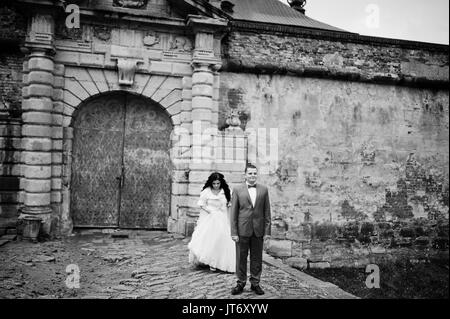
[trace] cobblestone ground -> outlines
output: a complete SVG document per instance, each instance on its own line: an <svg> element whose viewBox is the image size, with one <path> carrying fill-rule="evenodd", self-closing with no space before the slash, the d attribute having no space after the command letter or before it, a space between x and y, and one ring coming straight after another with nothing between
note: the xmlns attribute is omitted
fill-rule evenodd
<svg viewBox="0 0 450 319"><path fill-rule="evenodd" d="M235 284L235 274L219 272L213 272L208 269L195 268L187 263L188 257L187 243L189 239L184 239L165 232L127 232L128 238L120 238L124 233L117 232L108 234L89 232L82 233L64 240L35 243L20 241L12 241L0 247L0 298L86 298L177 299L225 299L281 298L285 299L308 298L349 298L353 296L327 284L321 285L319 281L311 283L273 264L264 263L261 284L267 294L258 297L246 286L243 295L233 296L229 293ZM69 289L66 284L67 276L66 267L71 264L77 265L80 271L80 289Z"/></svg>

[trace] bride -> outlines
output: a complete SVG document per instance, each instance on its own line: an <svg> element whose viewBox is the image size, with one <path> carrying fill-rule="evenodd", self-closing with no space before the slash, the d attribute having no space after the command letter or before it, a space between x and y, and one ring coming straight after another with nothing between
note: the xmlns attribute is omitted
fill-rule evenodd
<svg viewBox="0 0 450 319"><path fill-rule="evenodd" d="M230 190L222 174L216 172L210 175L202 190L198 204L201 208L201 212L188 247L189 249L189 262L193 264L204 264L209 265L212 271L220 270L228 272L235 272L236 262L236 246L231 237L230 223L227 209L230 203L231 197Z"/></svg>

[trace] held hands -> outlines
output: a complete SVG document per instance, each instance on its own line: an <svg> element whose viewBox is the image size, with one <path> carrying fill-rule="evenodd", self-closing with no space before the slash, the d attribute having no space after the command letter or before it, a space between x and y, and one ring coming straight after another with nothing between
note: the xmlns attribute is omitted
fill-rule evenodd
<svg viewBox="0 0 450 319"><path fill-rule="evenodd" d="M270 235L265 235L263 238L263 249L266 250L267 250L269 243L269 241L271 237Z"/></svg>

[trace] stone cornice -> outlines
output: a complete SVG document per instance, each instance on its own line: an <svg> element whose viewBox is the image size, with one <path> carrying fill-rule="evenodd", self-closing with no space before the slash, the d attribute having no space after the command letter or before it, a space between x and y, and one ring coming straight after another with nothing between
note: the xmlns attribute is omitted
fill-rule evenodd
<svg viewBox="0 0 450 319"><path fill-rule="evenodd" d="M422 88L441 89L448 90L448 80L430 79L423 77L399 76L393 77L378 75L365 75L361 73L341 71L337 72L326 68L327 67L304 67L300 66L297 68L285 68L273 65L265 65L245 66L233 60L223 60L223 65L221 72L245 73L258 74L284 75L291 76L298 76L314 78L321 78L329 80L337 80L379 84L396 85L401 86Z"/></svg>
<svg viewBox="0 0 450 319"><path fill-rule="evenodd" d="M195 33L199 32L218 33L222 33L226 31L228 27L228 20L222 19L209 18L201 16L193 15L188 15L186 21L186 25L194 30Z"/></svg>
<svg viewBox="0 0 450 319"><path fill-rule="evenodd" d="M309 38L325 40L364 44L374 46L396 46L407 49L414 49L444 52L449 53L449 45L422 42L396 39L368 36L364 36L356 33L344 32L337 32L315 29L282 25L277 25L239 20L234 20L230 23L231 27L231 31L264 32L274 34L278 34Z"/></svg>

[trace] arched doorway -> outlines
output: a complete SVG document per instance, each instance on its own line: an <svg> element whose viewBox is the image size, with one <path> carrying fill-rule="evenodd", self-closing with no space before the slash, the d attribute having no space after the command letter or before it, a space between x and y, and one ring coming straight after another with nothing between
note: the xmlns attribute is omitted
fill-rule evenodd
<svg viewBox="0 0 450 319"><path fill-rule="evenodd" d="M74 227L114 227L136 229L166 229L170 208L171 186L170 136L172 129L172 123L168 114L157 104L150 100L124 92L115 92L93 98L80 107L73 121L74 133L71 182L71 211Z"/></svg>

